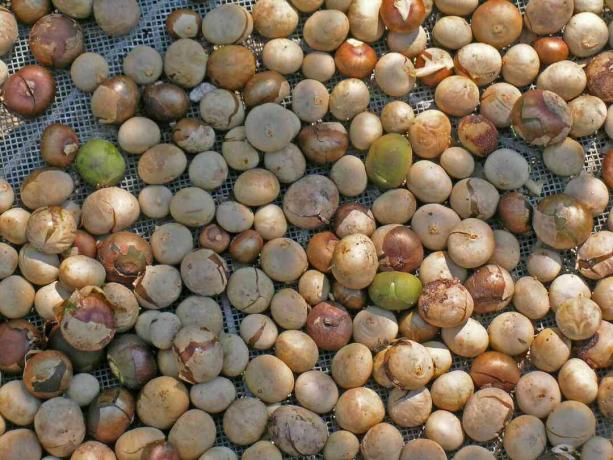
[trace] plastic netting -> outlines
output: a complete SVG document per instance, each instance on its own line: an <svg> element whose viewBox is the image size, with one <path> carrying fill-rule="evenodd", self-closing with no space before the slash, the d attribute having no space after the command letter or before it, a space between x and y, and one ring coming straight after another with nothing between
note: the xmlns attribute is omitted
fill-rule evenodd
<svg viewBox="0 0 613 460"><path fill-rule="evenodd" d="M83 142L91 138L103 138L116 142L117 128L100 124L93 117L90 110L90 95L82 93L73 86L68 71L55 71L57 94L52 108L42 117L32 120L23 120L9 114L0 103L0 177L5 177L18 192L22 180L34 170L45 165L39 154L39 139L43 129L55 121L73 126ZM146 44L163 53L171 41L165 30L164 22L168 14L178 7L191 7L203 15L220 3L238 3L250 10L255 0L222 0L195 2L184 0L139 0L142 16L138 27L130 35L110 39L91 19L83 22L86 50L102 54L108 61L111 75L121 74L123 58L135 45ZM500 130L500 147L508 147L522 153L531 165L531 178L543 185L541 196L562 192L568 180L553 175L544 167L539 150L531 148L516 137L510 129ZM601 133L579 139L586 152L585 170L597 174L600 170L602 157L611 142ZM28 49L28 28L20 25L20 39L11 54L4 58L11 73L34 61ZM410 104L416 114L434 107L432 89L418 83L408 96L401 98ZM126 154L127 166L126 177L119 186L137 195L144 185L136 173L137 156ZM512 273L515 279L526 274L525 261L537 241L533 235L519 237L522 258L520 264ZM236 332L244 315L231 307L225 298L218 298L224 310L226 332ZM370 110L378 115L386 103L393 99L382 93L371 80L367 80L371 93ZM227 181L212 194L217 204L231 198L234 181L238 174L231 171ZM156 226L166 221L141 218L131 229L148 238ZM111 387L119 384L106 366L93 372L103 387ZM593 409L597 416L597 433L610 438L613 433L613 425L605 420L594 405ZM217 445L229 446L239 454L244 449L230 443L223 433L220 416L215 416L218 428ZM290 226L287 236L306 246L310 232ZM73 174L77 186L72 199L79 203L92 191ZM258 68L261 68L260 56L264 40L254 34L246 43L258 56ZM380 192L371 187L356 200L370 207ZM326 372L330 371L332 353L322 352L316 368ZM483 445L496 453L497 458L506 458L500 438ZM173 192L191 185L186 173L169 185ZM423 435L423 427L401 430L406 441ZM468 370L471 360L455 356L452 368ZM435 9L424 25L430 44L430 31L439 15ZM556 324L550 315L534 323L536 330ZM299 27L291 38L308 49L301 39L302 25L306 16L302 15ZM574 258L569 251L564 256L566 271L573 271ZM372 382L367 385L379 393L386 403L388 391ZM247 393L242 381L239 377L234 380L239 398ZM307 173L327 173L329 168L309 164ZM388 50L384 39L374 44L379 56ZM595 230L602 229L608 216L608 211L597 218ZM333 415L326 415L325 419L331 430L337 430ZM474 317L487 326L494 315L484 315ZM224 133L218 131L215 150L220 151ZM336 76L326 84L330 91L341 78ZM293 75L288 78L292 86L301 79L301 75ZM162 141L170 141L169 129L164 129ZM526 1L516 0L516 5L523 11ZM42 320L34 315L30 320L42 326ZM523 372L530 371L529 360L525 360ZM191 115L198 116L196 104L191 109ZM350 151L351 154L363 157L364 152ZM227 257L230 270L237 266ZM540 198L530 194L533 204ZM180 300L190 294L185 291ZM281 197L287 187L282 187ZM289 97L284 103L291 104ZM0 5L11 3L0 1ZM466 439L465 444L473 443Z"/></svg>

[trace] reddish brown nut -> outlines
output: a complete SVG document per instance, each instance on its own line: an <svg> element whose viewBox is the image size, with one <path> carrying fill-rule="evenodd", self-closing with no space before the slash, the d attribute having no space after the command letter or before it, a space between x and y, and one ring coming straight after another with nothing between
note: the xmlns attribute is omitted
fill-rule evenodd
<svg viewBox="0 0 613 460"><path fill-rule="evenodd" d="M254 230L251 229L244 231L234 237L231 241L229 251L232 258L238 262L243 263L251 263L257 258L261 251L264 244L263 238Z"/></svg>
<svg viewBox="0 0 613 460"><path fill-rule="evenodd" d="M478 356L473 362L470 370L470 374L477 388L494 387L507 391L513 390L520 377L520 370L515 360L511 357L505 354L494 351L488 351Z"/></svg>
<svg viewBox="0 0 613 460"><path fill-rule="evenodd" d="M536 40L532 45L536 51L542 64L546 66L560 61L567 60L569 55L569 50L568 46L562 37L543 37Z"/></svg>
<svg viewBox="0 0 613 460"><path fill-rule="evenodd" d="M318 233L312 236L307 246L306 252L309 263L318 270L323 273L328 273L331 268L331 263L334 250L339 239L334 233L327 231Z"/></svg>
<svg viewBox="0 0 613 460"><path fill-rule="evenodd" d="M34 117L43 113L52 103L55 97L56 87L55 81L51 72L39 65L29 65L24 67L8 78L2 88L4 99L4 104L9 111L27 117Z"/></svg>
<svg viewBox="0 0 613 460"><path fill-rule="evenodd" d="M199 244L201 248L210 249L219 254L225 251L228 247L230 243L230 235L224 230L216 224L209 224L203 228L199 236Z"/></svg>
<svg viewBox="0 0 613 460"><path fill-rule="evenodd" d="M482 314L499 311L505 307L511 302L514 291L514 285L513 280L508 272L503 268L497 265L485 265L474 272L465 283L466 288L472 296L474 303L474 311L479 314Z"/></svg>
<svg viewBox="0 0 613 460"><path fill-rule="evenodd" d="M613 73L611 70L613 67L613 51L605 51L592 58L586 69L588 91L593 95L598 97L607 103L613 103Z"/></svg>
<svg viewBox="0 0 613 460"><path fill-rule="evenodd" d="M170 13L167 18L165 23L167 31L171 37L176 39L181 38L195 38L199 35L202 23L202 17L195 11L188 8L179 8Z"/></svg>
<svg viewBox="0 0 613 460"><path fill-rule="evenodd" d="M35 23L30 32L29 39L29 46L32 53L37 62L43 65L56 68L64 68L71 64L83 51L84 47L84 40L83 31L78 22L71 18L60 14L51 14L41 18Z"/></svg>
<svg viewBox="0 0 613 460"><path fill-rule="evenodd" d="M392 32L396 32L405 33L410 32L418 28L423 22L426 16L426 10L423 0L383 0L380 9L380 14L383 21L387 28Z"/></svg>
<svg viewBox="0 0 613 460"><path fill-rule="evenodd" d="M138 87L132 78L124 75L119 75L106 80L97 87L91 99L91 107L93 115L103 123L114 124L120 124L132 117L136 112L140 98L140 95Z"/></svg>
<svg viewBox="0 0 613 460"><path fill-rule="evenodd" d="M307 333L316 343L320 349L328 351L337 351L350 341L352 333L352 321L346 309L339 305L331 302L321 302L314 307L309 313L307 317L306 329Z"/></svg>
<svg viewBox="0 0 613 460"><path fill-rule="evenodd" d="M346 77L363 79L369 76L374 69L377 62L377 52L368 44L358 40L351 38L344 42L337 50L334 58L337 69L342 75Z"/></svg>
<svg viewBox="0 0 613 460"><path fill-rule="evenodd" d="M498 204L498 215L503 225L511 232L517 234L523 234L531 232L532 228L531 224L532 218L532 207L527 198L521 192L515 191L511 191L504 194L501 198Z"/></svg>
<svg viewBox="0 0 613 460"><path fill-rule="evenodd" d="M563 141L570 131L572 124L572 115L565 101L559 95L547 90L536 89L527 91L515 102L511 114L513 128L518 135L529 144L539 146L546 146L555 144Z"/></svg>
<svg viewBox="0 0 613 460"><path fill-rule="evenodd" d="M65 392L68 388L72 379L73 373L72 364L66 355L58 351L52 350L46 350L29 356L25 364L23 376L23 382L30 393L37 398L46 399L52 398L60 395Z"/></svg>
<svg viewBox="0 0 613 460"><path fill-rule="evenodd" d="M602 178L605 183L609 189L613 189L613 149L609 149L604 156L602 164Z"/></svg>
<svg viewBox="0 0 613 460"><path fill-rule="evenodd" d="M15 319L0 323L0 349L4 351L0 355L0 371L8 373L18 373L22 372L25 364L25 357L31 351L40 348L43 343L43 335L37 327L25 320L21 319Z"/></svg>
<svg viewBox="0 0 613 460"><path fill-rule="evenodd" d="M462 145L472 153L480 157L485 157L497 148L499 139L499 134L495 125L488 119L481 115L468 115L460 119L457 130L459 139Z"/></svg>
<svg viewBox="0 0 613 460"><path fill-rule="evenodd" d="M375 241L379 260L379 271L397 271L410 273L415 271L420 266L424 256L424 250L421 241L415 232L404 226L396 226L384 234L379 248L379 240Z"/></svg>
<svg viewBox="0 0 613 460"><path fill-rule="evenodd" d="M153 256L151 247L148 242L134 232L122 231L110 235L103 240L99 245L97 251L97 257L104 267L106 271L106 280L109 282L116 282L131 286L144 271L147 266L153 264Z"/></svg>
<svg viewBox="0 0 613 460"><path fill-rule="evenodd" d="M59 123L55 123L46 127L41 137L40 146L41 156L48 164L52 166L64 168L70 165L74 160L78 151L80 143L77 135L71 127Z"/></svg>
<svg viewBox="0 0 613 460"><path fill-rule="evenodd" d="M84 255L91 258L96 258L97 252L97 241L92 235L85 231L81 230L77 230L74 242L72 247L67 252L68 255Z"/></svg>

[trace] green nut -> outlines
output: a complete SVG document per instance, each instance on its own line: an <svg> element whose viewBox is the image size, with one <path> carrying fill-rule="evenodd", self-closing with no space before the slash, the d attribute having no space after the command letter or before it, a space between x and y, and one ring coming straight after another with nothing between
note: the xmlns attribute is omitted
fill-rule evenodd
<svg viewBox="0 0 613 460"><path fill-rule="evenodd" d="M399 311L408 309L415 305L422 291L422 285L420 280L415 276L408 273L395 271L379 272L375 277L369 288L369 295L372 301L379 307L389 310Z"/></svg>
<svg viewBox="0 0 613 460"><path fill-rule="evenodd" d="M404 182L412 162L412 148L410 142L403 136L399 134L388 134L379 138L371 145L366 160L366 172L371 182L383 189L397 188Z"/></svg>
<svg viewBox="0 0 613 460"><path fill-rule="evenodd" d="M81 146L77 155L75 165L79 174L86 183L96 188L100 188L113 186L119 183L124 177L126 166L124 158L116 147L111 143L101 139L94 139L87 142Z"/></svg>

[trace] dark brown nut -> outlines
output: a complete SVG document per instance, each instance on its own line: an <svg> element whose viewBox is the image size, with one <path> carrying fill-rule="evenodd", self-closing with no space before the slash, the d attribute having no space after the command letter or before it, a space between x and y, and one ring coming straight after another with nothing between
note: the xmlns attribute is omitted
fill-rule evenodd
<svg viewBox="0 0 613 460"><path fill-rule="evenodd" d="M74 161L80 145L79 138L73 129L69 126L58 123L54 123L45 128L41 137L40 144L41 156L49 165L62 168L68 167Z"/></svg>
<svg viewBox="0 0 613 460"><path fill-rule="evenodd" d="M309 263L318 270L323 273L327 273L331 270L331 265L334 249L339 240L339 238L332 232L327 231L318 233L312 236L307 246L306 252Z"/></svg>
<svg viewBox="0 0 613 460"><path fill-rule="evenodd" d="M405 33L411 32L419 27L426 17L426 7L422 0L413 1L409 0L383 0L380 11L380 15L387 28L392 32Z"/></svg>
<svg viewBox="0 0 613 460"><path fill-rule="evenodd" d="M153 354L149 347L141 338L134 334L124 334L117 337L110 345L107 353L107 357L112 373L119 379L120 383L130 389L138 390L157 375L157 365Z"/></svg>
<svg viewBox="0 0 613 460"><path fill-rule="evenodd" d="M532 222L532 207L529 201L521 192L515 191L511 191L504 194L501 198L498 205L498 215L504 226L513 233L518 234L524 234L532 231L531 220Z"/></svg>
<svg viewBox="0 0 613 460"><path fill-rule="evenodd" d="M464 322L471 316L474 306L473 300L469 292L461 283L458 279L440 279L426 284L419 298L418 304L419 314L422 319L433 326L442 327L454 327L458 326Z"/></svg>
<svg viewBox="0 0 613 460"><path fill-rule="evenodd" d="M88 286L79 290L75 290L68 300L56 307L56 314L64 339L72 346L78 350L87 351L97 351L102 349L111 342L116 332L116 328L112 305L102 290L93 286Z"/></svg>
<svg viewBox="0 0 613 460"><path fill-rule="evenodd" d="M290 94L290 88L289 84L283 75L275 71L270 70L258 73L252 76L245 84L243 90L243 98L246 106L251 107L270 102L275 103L279 103Z"/></svg>
<svg viewBox="0 0 613 460"><path fill-rule="evenodd" d="M513 280L508 272L503 268L497 265L487 265L475 271L468 279L465 283L465 286L472 297L474 302L474 311L479 314L489 313L502 310L511 302L514 291L514 285Z"/></svg>
<svg viewBox="0 0 613 460"><path fill-rule="evenodd" d="M32 24L42 17L49 13L51 9L51 4L50 0L14 0L11 4L12 10L18 20L26 24Z"/></svg>
<svg viewBox="0 0 613 460"><path fill-rule="evenodd" d="M177 450L170 442L162 440L155 441L148 444L146 446L142 451L141 460L180 460L179 452Z"/></svg>
<svg viewBox="0 0 613 460"><path fill-rule="evenodd" d="M51 72L39 65L29 65L22 68L7 79L2 88L4 99L4 104L8 110L17 114L27 117L35 117L43 113L53 102L55 97L56 87L55 81Z"/></svg>
<svg viewBox="0 0 613 460"><path fill-rule="evenodd" d="M228 247L230 243L230 235L224 230L216 224L209 224L203 228L199 236L199 244L201 248L210 249L219 254L225 251Z"/></svg>
<svg viewBox="0 0 613 460"><path fill-rule="evenodd" d="M547 146L562 142L570 131L572 124L572 115L565 101L558 95L548 90L534 89L526 92L515 102L511 114L513 127L516 133L529 144L537 146Z"/></svg>
<svg viewBox="0 0 613 460"><path fill-rule="evenodd" d="M483 42L498 48L504 48L517 40L521 33L523 24L521 12L514 4L505 0L494 0L480 5L473 13L471 21L471 25L476 41Z"/></svg>
<svg viewBox="0 0 613 460"><path fill-rule="evenodd" d="M76 20L60 14L51 14L41 18L35 23L30 32L29 39L29 47L37 62L43 65L56 68L64 68L71 64L83 51L84 47L84 41L83 30Z"/></svg>
<svg viewBox="0 0 613 460"><path fill-rule="evenodd" d="M613 77L610 70L613 65L613 51L605 51L592 58L586 69L586 73L588 81L587 86L590 93L591 94L598 97L607 103L613 102Z"/></svg>
<svg viewBox="0 0 613 460"><path fill-rule="evenodd" d="M118 282L127 285L132 285L137 278L143 273L147 265L153 264L153 256L151 248L148 242L135 233L124 231L112 234L105 238L99 245L97 251L97 257L104 267L107 274L106 278L108 282Z"/></svg>
<svg viewBox="0 0 613 460"><path fill-rule="evenodd" d="M512 391L519 380L520 376L520 370L515 360L511 357L505 354L494 351L489 351L478 356L471 365L470 374L477 388L493 387L508 391Z"/></svg>
<svg viewBox="0 0 613 460"><path fill-rule="evenodd" d="M132 117L136 112L140 98L138 87L135 82L131 78L124 75L120 75L106 80L97 87L92 96L91 103L92 114L103 123L108 124L120 124Z"/></svg>
<svg viewBox="0 0 613 460"><path fill-rule="evenodd" d="M346 130L340 123L330 122L324 122L306 126L298 133L298 144L306 157L313 162L317 164L324 164L336 161L343 156L347 152L349 145L349 137Z"/></svg>
<svg viewBox="0 0 613 460"><path fill-rule="evenodd" d="M28 353L39 348L43 345L43 336L38 328L25 320L19 319L15 319L0 323L0 349L5 350L0 356L0 371L8 373L21 373L25 365L25 359Z"/></svg>
<svg viewBox="0 0 613 460"><path fill-rule="evenodd" d="M424 251L423 246L417 234L406 226L396 225L391 225L380 227L372 234L372 240L377 251L377 256L379 260L379 271L397 271L411 273L415 271L420 266L424 256Z"/></svg>
<svg viewBox="0 0 613 460"><path fill-rule="evenodd" d="M32 355L26 359L23 376L23 381L30 393L34 396L41 399L47 399L56 397L64 393L68 388L73 376L73 368L71 363L67 356L59 351L51 350L47 350Z"/></svg>
<svg viewBox="0 0 613 460"><path fill-rule="evenodd" d="M170 122L184 117L189 109L190 103L189 99L185 91L178 86L170 83L158 82L145 87L142 96L144 111L152 118L160 122Z"/></svg>
<svg viewBox="0 0 613 460"><path fill-rule="evenodd" d="M307 333L315 342L320 349L328 351L334 351L338 350L348 343L351 338L352 332L352 321L346 309L339 305L331 302L322 302L314 307L309 313L307 317L306 329Z"/></svg>
<svg viewBox="0 0 613 460"><path fill-rule="evenodd" d="M245 86L254 76L256 71L256 63L254 55L248 48L238 45L226 45L212 52L208 60L207 67L207 74L212 83L219 87L230 90L239 90Z"/></svg>
<svg viewBox="0 0 613 460"><path fill-rule="evenodd" d="M543 37L538 39L532 44L538 55L541 63L547 66L556 62L567 60L569 55L569 50L568 46L562 37Z"/></svg>
<svg viewBox="0 0 613 460"><path fill-rule="evenodd" d="M602 179L609 189L613 189L613 149L609 149L605 154L602 163Z"/></svg>
<svg viewBox="0 0 613 460"><path fill-rule="evenodd" d="M494 151L498 147L499 134L495 125L489 120L481 115L469 115L462 118L458 124L457 131L459 139L462 145L472 153L480 157L485 157ZM499 0L499 1L509 3L505 0Z"/></svg>
<svg viewBox="0 0 613 460"><path fill-rule="evenodd" d="M196 38L200 32L202 21L201 16L194 10L187 8L180 8L173 11L166 19L166 29L172 38Z"/></svg>
<svg viewBox="0 0 613 460"><path fill-rule="evenodd" d="M130 392L122 388L105 389L89 406L87 420L87 431L90 436L99 441L106 443L113 443L126 431L134 419L135 409L135 402L133 397Z"/></svg>
<svg viewBox="0 0 613 460"><path fill-rule="evenodd" d="M248 264L256 260L260 253L264 244L263 238L254 230L250 229L245 231L244 231L234 237L231 241L229 251L232 258L238 262Z"/></svg>
<svg viewBox="0 0 613 460"><path fill-rule="evenodd" d="M368 44L358 40L351 38L347 40L336 50L334 58L337 69L345 77L362 79L368 77L374 69L377 62L377 52Z"/></svg>

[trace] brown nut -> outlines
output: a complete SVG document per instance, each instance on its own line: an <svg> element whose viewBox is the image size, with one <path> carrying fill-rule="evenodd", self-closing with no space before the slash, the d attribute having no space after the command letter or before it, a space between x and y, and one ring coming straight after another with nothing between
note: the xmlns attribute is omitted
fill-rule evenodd
<svg viewBox="0 0 613 460"><path fill-rule="evenodd" d="M188 8L179 8L170 13L166 19L166 29L172 38L194 38L199 35L202 22L202 19L196 11Z"/></svg>
<svg viewBox="0 0 613 460"><path fill-rule="evenodd" d="M55 97L56 87L55 81L53 75L48 70L41 66L37 65L29 65L22 68L8 78L2 87L4 99L4 104L8 110L17 114L27 117L35 117L41 114L52 104Z"/></svg>
<svg viewBox="0 0 613 460"><path fill-rule="evenodd" d="M154 119L160 122L168 122L180 119L185 116L190 105L189 99L185 91L178 86L170 83L157 82L153 84L146 86L142 95L143 107L145 112Z"/></svg>
<svg viewBox="0 0 613 460"><path fill-rule="evenodd" d="M226 45L212 52L208 60L207 67L207 74L212 83L216 86L230 90L238 90L244 87L248 81L254 77L256 70L256 64L254 55L248 48L238 45Z"/></svg>
<svg viewBox="0 0 613 460"><path fill-rule="evenodd" d="M374 69L377 61L377 55L375 50L368 44L358 40L351 38L347 40L336 50L334 59L338 71L345 77L362 79L368 77Z"/></svg>
<svg viewBox="0 0 613 460"><path fill-rule="evenodd" d="M35 23L30 32L29 39L29 47L37 62L43 65L56 68L64 68L71 64L77 56L83 52L84 46L83 30L77 21L61 14L51 14L41 18Z"/></svg>
<svg viewBox="0 0 613 460"><path fill-rule="evenodd" d="M64 168L73 163L79 148L79 138L73 129L69 126L58 123L54 123L46 127L41 137L40 143L41 157L51 166Z"/></svg>
<svg viewBox="0 0 613 460"><path fill-rule="evenodd" d="M485 157L494 151L498 147L499 134L495 125L488 119L482 115L468 115L459 120L457 130L459 139L462 145L472 153L480 157ZM507 3L506 0L499 0Z"/></svg>
<svg viewBox="0 0 613 460"><path fill-rule="evenodd" d="M511 302L514 291L514 285L513 280L508 272L503 268L497 265L487 265L475 271L464 284L474 300L474 311L479 314L493 312L502 310Z"/></svg>
<svg viewBox="0 0 613 460"><path fill-rule="evenodd" d="M562 37L543 37L536 40L532 45L536 51L542 64L547 66L556 62L567 60L569 55L569 50L568 46Z"/></svg>
<svg viewBox="0 0 613 460"><path fill-rule="evenodd" d="M315 306L309 313L307 317L306 329L307 333L315 342L320 349L328 351L334 351L338 350L348 343L352 334L352 321L346 309L339 305L331 302L322 302Z"/></svg>
<svg viewBox="0 0 613 460"><path fill-rule="evenodd" d="M478 356L471 365L470 374L477 388L494 387L507 391L513 390L520 377L520 371L518 365L512 357L502 353L493 351L490 351Z"/></svg>
<svg viewBox="0 0 613 460"><path fill-rule="evenodd" d="M136 84L131 78L124 75L120 75L106 80L97 87L92 96L91 103L92 114L103 123L108 124L120 124L132 117L136 112L140 97L140 93Z"/></svg>

